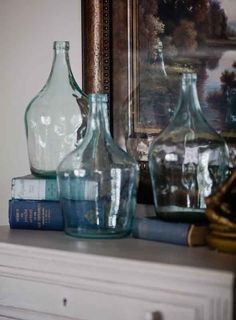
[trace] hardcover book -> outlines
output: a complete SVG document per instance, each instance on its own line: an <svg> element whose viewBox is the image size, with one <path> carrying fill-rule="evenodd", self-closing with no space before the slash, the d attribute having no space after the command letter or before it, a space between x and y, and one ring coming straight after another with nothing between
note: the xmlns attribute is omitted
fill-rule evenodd
<svg viewBox="0 0 236 320"><path fill-rule="evenodd" d="M59 201L33 200L19 200L13 199L9 201L9 222L10 228L15 229L29 229L52 230L63 230L63 218L61 210Z"/></svg>
<svg viewBox="0 0 236 320"><path fill-rule="evenodd" d="M135 218L133 226L133 237L147 240L151 240L169 243L188 246L198 246L206 244L206 238L208 234L208 225L199 225L184 223L168 222L160 220L155 217L148 217L146 218Z"/></svg>
<svg viewBox="0 0 236 320"><path fill-rule="evenodd" d="M11 199L18 199L39 200L46 200L55 201L59 200L57 182L56 178L43 178L37 177L31 174L19 177L13 177L11 184Z"/></svg>
<svg viewBox="0 0 236 320"><path fill-rule="evenodd" d="M59 201L35 200L25 200L11 199L9 202L9 223L11 228L26 229L55 230L64 230L64 222L62 210L62 207ZM69 211L67 217L72 225L75 226L79 225L89 228L97 229L97 219L100 221L99 228L106 228L106 215L101 213L98 217L96 214L96 201L81 200L79 204L75 201L71 201L65 205L65 209ZM101 199L101 202L105 207L106 199ZM73 215L69 215L71 211Z"/></svg>

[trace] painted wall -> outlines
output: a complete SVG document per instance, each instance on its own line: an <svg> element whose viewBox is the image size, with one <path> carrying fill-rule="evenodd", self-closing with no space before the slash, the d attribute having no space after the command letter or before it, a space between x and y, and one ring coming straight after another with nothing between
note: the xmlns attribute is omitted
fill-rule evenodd
<svg viewBox="0 0 236 320"><path fill-rule="evenodd" d="M35 96L45 83L49 74L52 62L53 54L52 44L54 40L66 40L70 41L70 54L71 66L75 77L80 85L81 82L81 4L79 0L0 0L0 119L0 225L8 224L8 200L10 196L11 177L24 175L30 173L29 168L24 125L24 115L25 109L30 100Z"/></svg>

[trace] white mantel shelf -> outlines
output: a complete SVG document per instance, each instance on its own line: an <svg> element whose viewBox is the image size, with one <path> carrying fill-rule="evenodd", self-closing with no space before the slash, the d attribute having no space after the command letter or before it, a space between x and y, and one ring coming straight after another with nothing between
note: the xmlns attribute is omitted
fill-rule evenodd
<svg viewBox="0 0 236 320"><path fill-rule="evenodd" d="M46 319L115 320L232 320L235 303L235 293L236 255L225 254L216 252L205 247L197 247L191 248L129 238L114 240L80 240L66 236L63 232L23 230L10 230L8 226L1 226L0 231L0 320L7 319L42 320Z"/></svg>

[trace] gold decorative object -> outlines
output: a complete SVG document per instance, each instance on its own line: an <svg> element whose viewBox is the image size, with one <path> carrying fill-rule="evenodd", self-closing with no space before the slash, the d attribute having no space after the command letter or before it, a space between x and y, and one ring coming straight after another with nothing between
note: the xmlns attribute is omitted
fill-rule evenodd
<svg viewBox="0 0 236 320"><path fill-rule="evenodd" d="M207 217L210 222L210 232L207 238L208 245L212 248L216 249L220 251L232 253L236 253L236 203L235 199L236 195L236 170L234 170L230 176L220 188L213 194L205 199L207 207L206 212Z"/></svg>

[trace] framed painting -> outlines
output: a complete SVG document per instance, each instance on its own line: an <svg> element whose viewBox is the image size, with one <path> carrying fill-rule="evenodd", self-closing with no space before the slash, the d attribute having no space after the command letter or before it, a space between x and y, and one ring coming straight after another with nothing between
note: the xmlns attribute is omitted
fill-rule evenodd
<svg viewBox="0 0 236 320"><path fill-rule="evenodd" d="M152 203L152 194L148 170L147 157L148 147L152 141L169 122L178 100L179 89L179 76L184 70L197 72L198 80L198 93L202 109L206 118L213 128L224 136L230 148L232 163L234 167L236 162L236 2L232 0L123 0L116 1L102 0L82 0L83 16L83 74L84 88L85 92L106 92L109 96L111 124L115 140L119 143L122 148L127 149L139 162L141 174L138 202ZM164 96L164 104L159 94L157 55L160 50L168 79L165 83Z"/></svg>

